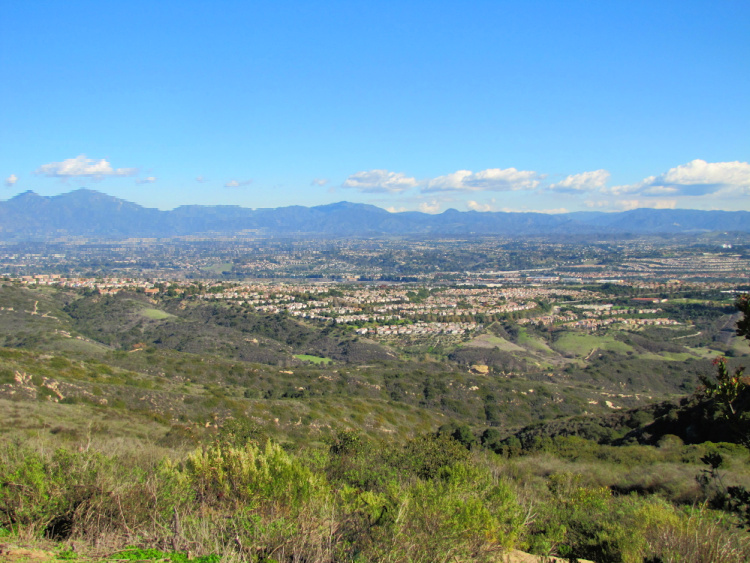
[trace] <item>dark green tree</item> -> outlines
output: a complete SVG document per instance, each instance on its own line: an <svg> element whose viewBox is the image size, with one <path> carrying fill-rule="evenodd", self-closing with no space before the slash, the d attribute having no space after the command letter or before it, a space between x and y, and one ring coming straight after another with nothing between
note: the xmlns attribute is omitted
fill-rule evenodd
<svg viewBox="0 0 750 563"><path fill-rule="evenodd" d="M750 294L746 294L739 297L736 302L736 306L743 316L738 322L736 331L739 336L742 336L747 339L750 339Z"/></svg>

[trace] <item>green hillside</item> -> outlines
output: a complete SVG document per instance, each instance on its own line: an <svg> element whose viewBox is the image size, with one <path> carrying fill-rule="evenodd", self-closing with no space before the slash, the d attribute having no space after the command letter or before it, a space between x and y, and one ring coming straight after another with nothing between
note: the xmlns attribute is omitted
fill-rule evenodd
<svg viewBox="0 0 750 563"><path fill-rule="evenodd" d="M88 557L117 558L128 546L156 550L152 557L209 557L229 561L495 561L510 548L603 561L672 561L682 549L693 549L692 561L718 560L708 546L721 542L724 561L747 560L747 536L733 526L746 524L740 492L750 486L747 449L737 445L732 426L724 425L719 404L693 392L717 371L710 360L720 353L732 354L728 369L747 364L747 342L725 334L737 317L723 306L695 311L694 302L672 307L690 326L615 327L589 332L505 321L492 323L468 337L404 335L403 339L368 338L332 321L306 320L230 302L211 302L186 296L122 292L110 296L82 290L22 287L7 282L0 287L0 517L0 527L9 538L46 538L60 555L83 548Z"/></svg>

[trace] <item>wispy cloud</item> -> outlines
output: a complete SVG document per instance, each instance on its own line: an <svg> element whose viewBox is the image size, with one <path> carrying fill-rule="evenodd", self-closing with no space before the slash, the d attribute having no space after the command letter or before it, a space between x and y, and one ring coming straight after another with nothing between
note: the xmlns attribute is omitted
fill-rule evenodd
<svg viewBox="0 0 750 563"><path fill-rule="evenodd" d="M466 207L470 210L478 211L483 212L487 212L492 211L492 206L488 203L480 203L472 200L466 201Z"/></svg>
<svg viewBox="0 0 750 563"><path fill-rule="evenodd" d="M677 202L676 200L654 200L632 199L628 199L624 200L616 200L613 204L614 207L620 210L628 210L645 208L658 209L672 209L676 208Z"/></svg>
<svg viewBox="0 0 750 563"><path fill-rule="evenodd" d="M599 190L606 187L606 184L610 177L610 173L606 170L600 169L600 170L585 172L568 176L560 182L549 185L549 189L553 191L565 193L579 193Z"/></svg>
<svg viewBox="0 0 750 563"><path fill-rule="evenodd" d="M590 209L597 209L605 211L625 211L644 208L659 209L676 209L678 201L675 199L645 199L636 198L632 199L598 200L588 200L583 204Z"/></svg>
<svg viewBox="0 0 750 563"><path fill-rule="evenodd" d="M402 173L398 173L379 169L363 171L350 175L342 185L343 188L348 188L355 189L364 193L385 193L398 194L417 186L418 182L415 178L409 177Z"/></svg>
<svg viewBox="0 0 750 563"><path fill-rule="evenodd" d="M436 200L429 201L425 201L419 204L419 210L422 212L432 214L436 214L440 212L442 204Z"/></svg>
<svg viewBox="0 0 750 563"><path fill-rule="evenodd" d="M604 200L586 200L584 203L585 206L590 209L601 209L608 208L612 206L612 202Z"/></svg>
<svg viewBox="0 0 750 563"><path fill-rule="evenodd" d="M200 183L205 183L207 180L204 176L200 175L195 178L196 181Z"/></svg>
<svg viewBox="0 0 750 563"><path fill-rule="evenodd" d="M461 191L512 191L537 189L543 176L533 171L524 171L513 168L504 169L494 168L476 172L465 170L460 170L444 176L437 177L428 181L422 188L422 192Z"/></svg>
<svg viewBox="0 0 750 563"><path fill-rule="evenodd" d="M564 208L542 209L530 209L527 207L514 208L505 206L500 208L499 209L497 199L493 198L486 202L479 202L472 200L467 200L466 205L467 209L482 212L495 212L520 213L535 213L554 214L567 213L568 209Z"/></svg>
<svg viewBox="0 0 750 563"><path fill-rule="evenodd" d="M18 179L16 175L15 174L11 174L10 176L6 178L5 182L4 182L6 187L12 187L17 183Z"/></svg>
<svg viewBox="0 0 750 563"><path fill-rule="evenodd" d="M328 179L322 178L316 178L311 181L311 185L315 186L319 186L321 187L326 185L329 181Z"/></svg>
<svg viewBox="0 0 750 563"><path fill-rule="evenodd" d="M240 181L236 180L232 180L225 183L224 186L228 188L233 188L246 186L251 184L253 181L251 178L250 180Z"/></svg>
<svg viewBox="0 0 750 563"><path fill-rule="evenodd" d="M149 176L141 179L136 180L137 185L138 184L147 184L151 183L156 182L157 178L153 176Z"/></svg>
<svg viewBox="0 0 750 563"><path fill-rule="evenodd" d="M530 213L551 214L549 215L556 214L567 213L570 211L566 208L540 209L518 208L513 208L505 207L501 209L502 212L513 213Z"/></svg>
<svg viewBox="0 0 750 563"><path fill-rule="evenodd" d="M638 183L613 187L608 191L614 195L637 194L648 196L703 196L720 192L750 195L750 163L737 161L711 163L697 159L686 164L675 167L658 176L651 176Z"/></svg>
<svg viewBox="0 0 750 563"><path fill-rule="evenodd" d="M105 177L112 177L133 176L138 173L138 168L120 168L114 169L109 162L105 159L96 160L87 158L83 153L79 156L59 162L54 162L42 165L35 172L35 174L65 179L69 178L84 177L96 179L101 179Z"/></svg>

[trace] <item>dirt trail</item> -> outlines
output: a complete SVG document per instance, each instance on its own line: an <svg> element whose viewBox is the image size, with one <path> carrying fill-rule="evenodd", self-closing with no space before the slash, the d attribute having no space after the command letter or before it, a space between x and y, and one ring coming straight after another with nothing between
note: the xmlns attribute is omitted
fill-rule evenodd
<svg viewBox="0 0 750 563"><path fill-rule="evenodd" d="M584 359L584 361L588 361L592 356L598 349L597 347L596 347L591 350L591 351Z"/></svg>
<svg viewBox="0 0 750 563"><path fill-rule="evenodd" d="M499 563L566 563L570 560L556 557L549 557L534 555L515 550L512 551L504 555L499 561ZM588 560L578 559L578 563L595 563Z"/></svg>
<svg viewBox="0 0 750 563"><path fill-rule="evenodd" d="M49 562L55 560L55 555L49 552L37 549L21 548L0 544L0 561L5 562L12 562L16 563Z"/></svg>

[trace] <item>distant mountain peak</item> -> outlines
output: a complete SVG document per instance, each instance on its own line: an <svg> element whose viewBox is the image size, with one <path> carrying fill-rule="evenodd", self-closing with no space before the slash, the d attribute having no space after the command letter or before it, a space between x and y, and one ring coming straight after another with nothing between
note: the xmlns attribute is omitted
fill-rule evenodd
<svg viewBox="0 0 750 563"><path fill-rule="evenodd" d="M233 234L251 232L272 236L311 236L328 237L412 235L421 236L537 236L684 233L715 231L750 232L750 212L642 209L619 213L576 213L552 215L539 213L463 212L452 208L436 215L419 212L392 213L373 205L343 201L312 207L293 205L279 208L251 209L238 206L183 206L167 212L149 208L83 186L71 192L51 197L41 196L29 190L0 203L0 236L5 240L42 240L63 235L108 238L139 237L169 237L191 235Z"/></svg>
<svg viewBox="0 0 750 563"><path fill-rule="evenodd" d="M338 202L316 206L315 205L314 209L334 211L332 210L351 210L353 209L368 210L376 212L383 212L388 213L386 210L370 204L348 202L346 201L340 201Z"/></svg>
<svg viewBox="0 0 750 563"><path fill-rule="evenodd" d="M120 201L124 202L127 200L123 200L115 196L110 195L100 191L84 187L82 187L67 193L58 195L52 197L64 200L76 200L87 199L93 201Z"/></svg>
<svg viewBox="0 0 750 563"><path fill-rule="evenodd" d="M27 199L41 199L44 197L37 194L32 190L27 190L23 192L16 195L8 201Z"/></svg>

